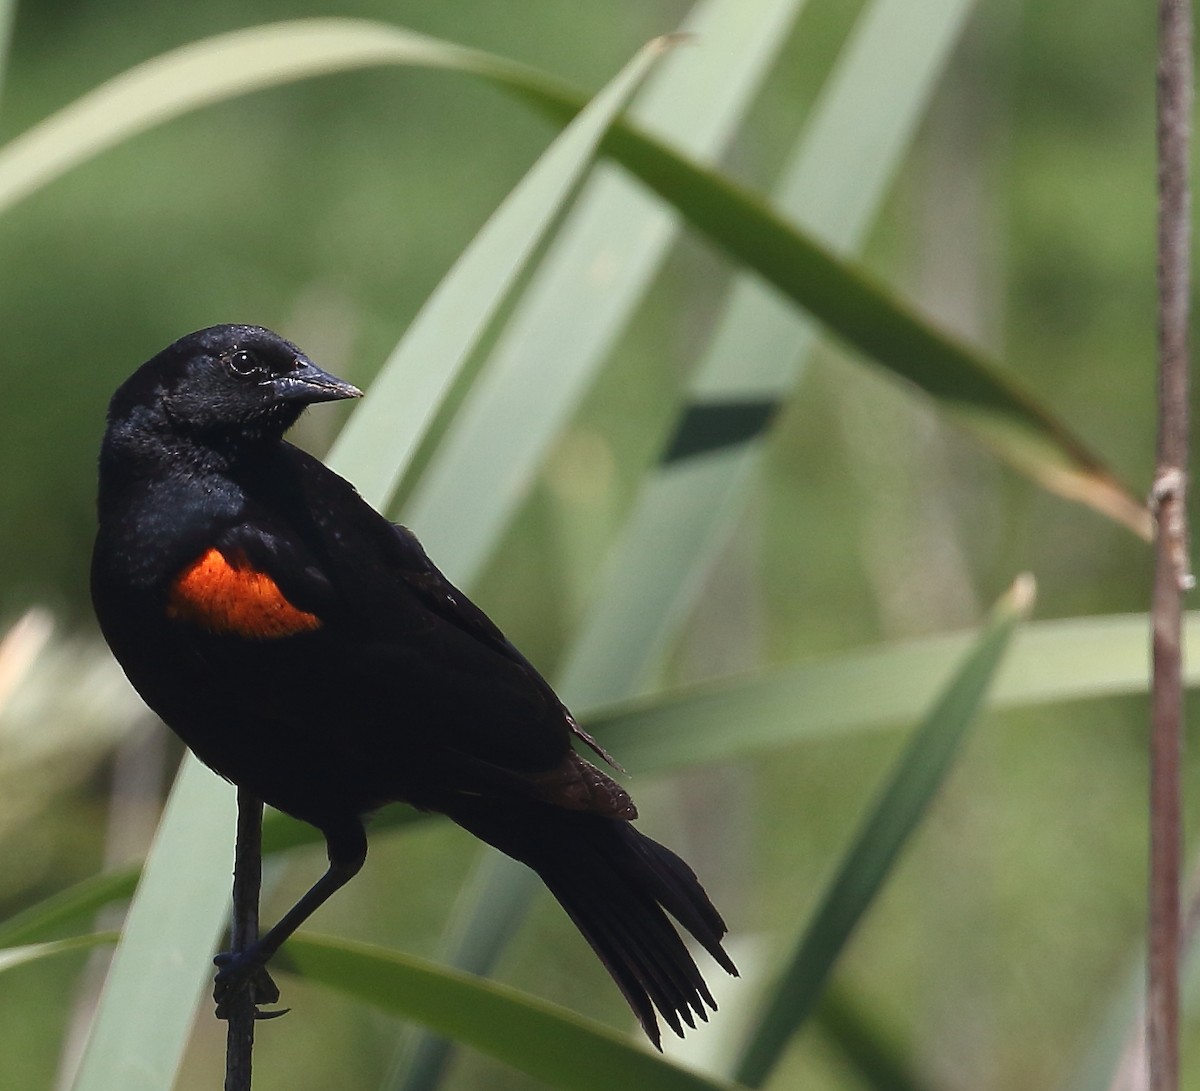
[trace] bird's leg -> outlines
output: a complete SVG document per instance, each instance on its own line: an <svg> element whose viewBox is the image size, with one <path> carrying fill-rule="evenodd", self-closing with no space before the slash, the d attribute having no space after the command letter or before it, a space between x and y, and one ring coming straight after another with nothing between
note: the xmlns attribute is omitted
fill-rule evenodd
<svg viewBox="0 0 1200 1091"><path fill-rule="evenodd" d="M219 969L215 977L213 994L218 1018L227 1018L228 1007L234 996L246 989L252 989L256 1004L272 1004L279 999L279 991L265 965L288 938L331 896L357 874L365 861L367 846L364 828L359 824L352 830L348 825L336 831L325 830L329 860L329 868L267 933L243 951L219 953L213 960ZM260 1013L258 1018L271 1018L285 1013Z"/></svg>

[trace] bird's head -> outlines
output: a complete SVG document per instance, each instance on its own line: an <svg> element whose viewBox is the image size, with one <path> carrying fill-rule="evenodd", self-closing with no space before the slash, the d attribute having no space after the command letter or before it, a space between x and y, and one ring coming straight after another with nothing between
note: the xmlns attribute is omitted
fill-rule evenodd
<svg viewBox="0 0 1200 1091"><path fill-rule="evenodd" d="M143 364L115 393L109 406L109 431L171 432L182 435L249 443L280 438L310 404L362 396L360 390L315 366L296 346L264 327L244 325L219 325L186 335Z"/></svg>

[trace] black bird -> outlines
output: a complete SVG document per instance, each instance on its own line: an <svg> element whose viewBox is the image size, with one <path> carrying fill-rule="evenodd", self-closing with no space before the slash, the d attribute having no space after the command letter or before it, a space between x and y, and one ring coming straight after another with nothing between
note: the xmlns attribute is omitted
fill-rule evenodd
<svg viewBox="0 0 1200 1091"><path fill-rule="evenodd" d="M281 438L309 404L361 396L356 388L319 369L295 346L261 326L225 325L190 333L145 363L114 393L100 456L99 524L90 577L95 612L113 653L147 704L218 774L320 830L327 842L329 869L283 918L246 952L218 957L218 1016L236 990L262 985L265 963L304 920L362 867L367 849L363 818L390 800L437 812L536 871L610 972L653 1044L660 1044L655 1007L678 1035L716 1004L668 913L731 975L737 971L720 944L727 928L688 865L630 824L637 812L626 790L572 748L573 738L610 760L574 719L545 680L489 619L433 565L412 533L377 514L343 478Z"/></svg>

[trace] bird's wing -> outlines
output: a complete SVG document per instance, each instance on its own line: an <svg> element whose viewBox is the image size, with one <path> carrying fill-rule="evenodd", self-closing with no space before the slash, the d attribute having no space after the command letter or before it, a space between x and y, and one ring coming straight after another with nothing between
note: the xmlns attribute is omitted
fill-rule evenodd
<svg viewBox="0 0 1200 1091"><path fill-rule="evenodd" d="M448 580L428 557L415 534L401 524L391 524L399 542L398 556L409 583L428 608L466 631L501 655L519 665L536 680L561 712L569 731L611 766L620 770L620 766L604 748L578 724L574 717L532 665L506 637L490 618Z"/></svg>
<svg viewBox="0 0 1200 1091"><path fill-rule="evenodd" d="M370 746L400 746L389 733L400 732L446 770L447 778L477 789L550 798L561 792L564 805L571 805L581 786L608 780L572 755L570 735L583 736L549 684L482 611L437 569L412 533L377 514L344 480L298 449L285 447L284 463L275 465L259 489L251 481L240 520L226 529L220 546L244 555L253 567L266 573L291 605L319 620L304 637L313 655L343 687L336 695L344 731L370 736Z"/></svg>

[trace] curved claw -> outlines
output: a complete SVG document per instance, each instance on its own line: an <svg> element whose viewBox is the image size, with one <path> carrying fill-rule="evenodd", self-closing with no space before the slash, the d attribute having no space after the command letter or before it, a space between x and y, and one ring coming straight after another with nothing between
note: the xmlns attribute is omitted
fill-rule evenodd
<svg viewBox="0 0 1200 1091"><path fill-rule="evenodd" d="M264 965L256 959L251 951L237 953L223 952L214 957L214 962L219 968L214 980L213 997L216 1005L215 1014L218 1019L228 1020L232 1006L248 992L252 996L256 1019L266 1019L277 1018L287 1013L290 1009L265 1012L259 1010L260 1005L276 1003L281 995L279 989Z"/></svg>
<svg viewBox="0 0 1200 1091"><path fill-rule="evenodd" d="M270 1011L261 1011L256 1008L255 1015L255 1020L267 1020L279 1018L289 1013L293 1009L289 1008L283 1008Z"/></svg>

